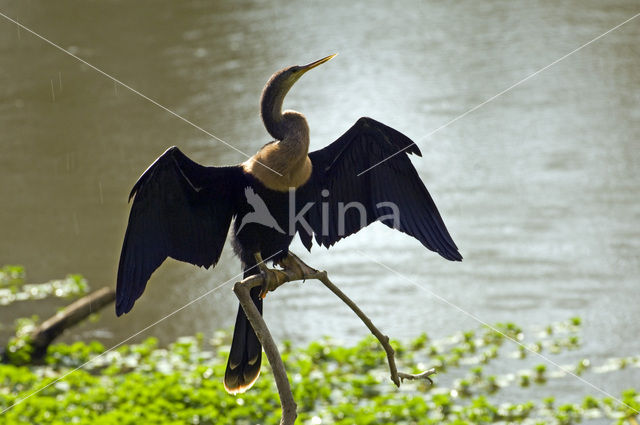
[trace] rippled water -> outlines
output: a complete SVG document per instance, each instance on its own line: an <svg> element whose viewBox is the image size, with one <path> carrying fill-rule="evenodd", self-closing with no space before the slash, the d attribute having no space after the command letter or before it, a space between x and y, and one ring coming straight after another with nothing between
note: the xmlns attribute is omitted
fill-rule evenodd
<svg viewBox="0 0 640 425"><path fill-rule="evenodd" d="M429 137L429 133L639 12L636 1L503 2L487 1L389 3L305 2L294 6L286 2L43 2L0 1L4 13L250 155L269 139L257 115L260 90L273 71L288 65L305 63L338 51L339 57L306 75L289 94L285 106L305 113L311 126L312 150L327 145L365 114L399 129L418 142L424 156L412 160L431 191L466 261L450 264L408 237L376 224L328 250L316 248L308 255L298 242L292 248L309 263L325 270L393 338L410 338L424 331L439 337L479 324L452 304L486 322L513 320L526 328L577 315L583 317L585 349L594 360L640 353L639 287L640 253L640 18L630 22ZM38 282L76 272L84 274L93 286L114 285L117 261L128 214L127 195L132 184L153 159L174 144L200 163L217 165L242 162L244 156L0 17L0 230L0 263L25 264L31 281ZM101 337L109 346L210 290L237 277L240 267L228 246L217 269L205 272L170 260L158 271L132 313L119 319L106 310L97 323L86 324L66 339ZM329 334L350 342L367 331L336 298L314 281L285 286L267 298L265 314L278 339L289 338L300 343ZM232 326L237 306L230 283L141 335L171 341L177 336ZM640 379L638 370L597 384L614 393ZM2 324L19 315L33 314L33 303L2 308ZM41 318L53 314L62 303L50 301L36 303Z"/></svg>

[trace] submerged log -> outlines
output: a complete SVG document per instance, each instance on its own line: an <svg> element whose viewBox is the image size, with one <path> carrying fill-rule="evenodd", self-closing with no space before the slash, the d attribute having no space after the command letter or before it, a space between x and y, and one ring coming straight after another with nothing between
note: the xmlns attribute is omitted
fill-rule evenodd
<svg viewBox="0 0 640 425"><path fill-rule="evenodd" d="M33 349L32 354L32 360L36 360L41 358L47 353L47 348L55 338L62 334L64 330L77 324L92 314L97 312L115 300L115 292L112 288L104 287L77 300L54 315L42 323L33 330L30 337L31 345Z"/></svg>

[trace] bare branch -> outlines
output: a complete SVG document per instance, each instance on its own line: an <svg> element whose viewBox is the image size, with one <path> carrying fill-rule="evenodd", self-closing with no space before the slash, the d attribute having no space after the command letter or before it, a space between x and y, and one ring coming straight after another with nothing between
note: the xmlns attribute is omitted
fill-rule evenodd
<svg viewBox="0 0 640 425"><path fill-rule="evenodd" d="M290 253L288 259L283 262L284 270L270 269L268 275L259 274L248 277L234 285L234 291L257 336L263 347L272 369L281 400L282 412L281 425L293 425L297 416L296 409L297 407L292 394L289 381L280 354L264 320L250 297L250 290L255 287L263 285L265 278L268 291L273 291L283 284L291 281L315 279L320 281L352 309L379 341L386 353L392 380L398 388L403 380L426 380L432 383L430 376L436 373L435 369L430 369L419 374L413 374L398 372L395 360L395 353L390 344L388 336L382 334L363 311L336 286L330 281L325 271L318 271L307 265L294 255Z"/></svg>
<svg viewBox="0 0 640 425"><path fill-rule="evenodd" d="M364 312L345 294L335 285L329 279L326 272L322 271L317 273L313 278L319 280L353 310L355 314L359 317L372 333L379 341L386 353L390 371L391 379L398 388L403 380L408 379L412 380L419 379L425 379L432 383L429 376L435 373L435 369L431 369L416 375L402 372L398 372L395 360L395 352L389 341L389 337L383 334L372 322Z"/></svg>
<svg viewBox="0 0 640 425"><path fill-rule="evenodd" d="M233 289L258 338L264 349L273 372L280 398L282 410L281 425L294 425L297 415L297 406L293 398L288 378L278 349L271 335L265 322L250 296L250 291L253 287L262 285L263 279L261 275L255 275L236 283Z"/></svg>
<svg viewBox="0 0 640 425"><path fill-rule="evenodd" d="M432 368L428 370L419 374L409 374L401 372L398 372L398 375L402 383L405 379L410 380L426 380L430 382L430 384L434 384L433 383L430 377L430 376L436 373L436 372L435 368Z"/></svg>
<svg viewBox="0 0 640 425"><path fill-rule="evenodd" d="M115 292L112 288L104 287L99 290L93 292L77 300L54 315L38 326L31 334L30 339L34 350L33 357L38 359L44 356L50 343L66 329L71 327L77 324L90 315L97 312L101 309L115 300Z"/></svg>

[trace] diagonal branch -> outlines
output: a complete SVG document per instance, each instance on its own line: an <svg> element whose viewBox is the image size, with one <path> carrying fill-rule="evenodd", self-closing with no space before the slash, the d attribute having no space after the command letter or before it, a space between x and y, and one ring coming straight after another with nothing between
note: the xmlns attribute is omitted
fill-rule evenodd
<svg viewBox="0 0 640 425"><path fill-rule="evenodd" d="M261 274L250 276L235 284L233 289L258 338L262 345L272 368L281 401L282 411L281 425L293 425L297 416L296 410L297 406L293 398L288 378L278 349L262 316L251 299L250 292L252 288L266 284L269 291L273 291L283 284L288 282L300 280L315 279L320 281L352 309L379 341L386 353L392 381L399 387L402 381L406 379L410 380L423 379L427 380L431 383L430 375L435 374L435 369L430 369L419 374L413 374L398 372L395 360L395 352L389 343L389 337L385 335L377 328L363 311L352 300L330 281L326 272L316 270L307 265L294 255L289 252L289 260L285 262L283 270L271 269L268 274Z"/></svg>
<svg viewBox="0 0 640 425"><path fill-rule="evenodd" d="M398 388L404 379L412 380L419 379L425 379L432 383L430 376L436 373L435 369L430 369L419 374L411 374L402 372L398 372L395 360L395 352L390 344L388 336L383 334L372 322L364 312L345 294L335 285L329 279L326 271L319 271L313 278L319 280L353 310L355 314L359 317L372 333L379 341L386 353L390 371L390 378Z"/></svg>

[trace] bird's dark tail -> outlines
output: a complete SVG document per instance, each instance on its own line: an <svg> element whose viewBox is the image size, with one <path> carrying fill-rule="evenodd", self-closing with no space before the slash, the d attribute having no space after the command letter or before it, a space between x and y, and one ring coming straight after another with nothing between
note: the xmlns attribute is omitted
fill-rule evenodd
<svg viewBox="0 0 640 425"><path fill-rule="evenodd" d="M262 357L262 347L250 323L241 306L239 306L233 336L231 347L224 379L224 386L227 392L233 394L242 393L249 389L255 382L259 376ZM251 291L251 298L262 315L263 302L260 296L261 287L254 287ZM259 274L259 269L253 264L246 264L244 267L244 277Z"/></svg>

